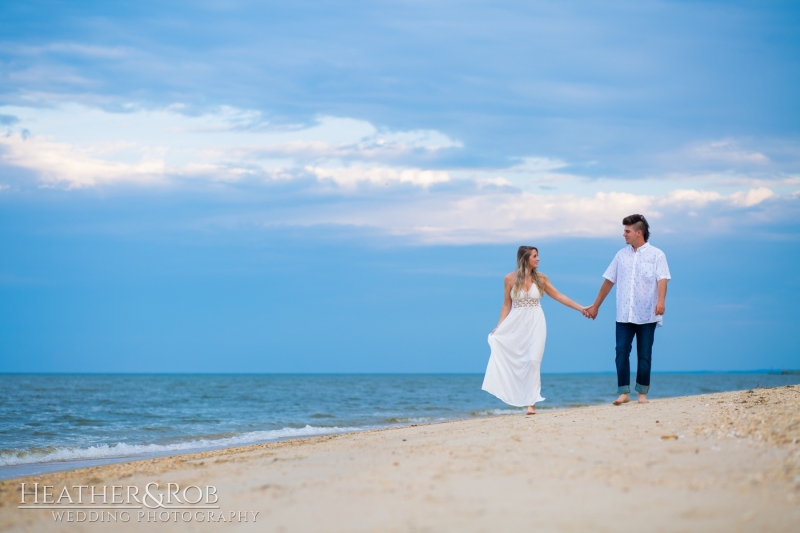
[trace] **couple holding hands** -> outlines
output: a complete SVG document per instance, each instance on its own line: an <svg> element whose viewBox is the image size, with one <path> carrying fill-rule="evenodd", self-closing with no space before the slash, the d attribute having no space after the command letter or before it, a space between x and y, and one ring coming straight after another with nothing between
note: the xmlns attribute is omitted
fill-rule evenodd
<svg viewBox="0 0 800 533"><path fill-rule="evenodd" d="M649 390L651 362L655 328L662 325L667 287L667 280L671 279L665 255L661 250L649 244L649 224L643 215L636 214L623 218L626 247L618 252L603 275L605 279L593 305L586 307L580 305L558 291L544 274L538 271L539 257L537 248L523 245L518 249L516 270L505 276L503 304L498 325L488 337L491 353L482 388L508 404L520 407L527 406L527 414L535 414L535 403L545 399L541 396L540 368L546 340L546 323L539 301L545 294L562 304L579 311L588 318L594 319L607 295L616 283L616 363L619 397L613 403L619 405L630 402L630 354L634 337L637 342L637 372L635 389L638 393L638 403L647 403L646 396Z"/></svg>

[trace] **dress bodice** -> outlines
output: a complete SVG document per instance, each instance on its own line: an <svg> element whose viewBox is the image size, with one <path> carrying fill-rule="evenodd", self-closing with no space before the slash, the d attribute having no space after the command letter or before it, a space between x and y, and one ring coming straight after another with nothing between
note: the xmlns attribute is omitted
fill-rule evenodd
<svg viewBox="0 0 800 533"><path fill-rule="evenodd" d="M535 283L533 283L528 291L520 290L519 292L515 297L513 289L511 294L512 302L512 308L520 307L525 308L540 307L540 301L541 295Z"/></svg>

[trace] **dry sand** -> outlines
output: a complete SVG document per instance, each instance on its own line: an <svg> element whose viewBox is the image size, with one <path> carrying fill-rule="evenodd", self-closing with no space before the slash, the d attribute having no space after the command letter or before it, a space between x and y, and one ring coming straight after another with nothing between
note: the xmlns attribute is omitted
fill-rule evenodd
<svg viewBox="0 0 800 533"><path fill-rule="evenodd" d="M0 528L4 531L159 531L406 532L535 531L616 532L624 530L669 531L800 531L800 386L657 400L647 405L595 406L525 415L503 416L297 440L103 466L10 480L0 483ZM179 515L169 515L170 523L139 520L134 510L128 523L56 523L50 510L19 509L20 482L54 485L56 496L64 485L137 485L143 493L146 483L215 486L226 522L183 522ZM239 522L237 512L247 512L248 522Z"/></svg>

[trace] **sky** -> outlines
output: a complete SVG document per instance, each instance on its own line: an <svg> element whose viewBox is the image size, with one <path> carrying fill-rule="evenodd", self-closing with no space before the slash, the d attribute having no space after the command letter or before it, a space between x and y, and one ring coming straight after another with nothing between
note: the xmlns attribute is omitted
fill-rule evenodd
<svg viewBox="0 0 800 533"><path fill-rule="evenodd" d="M621 218L636 212L648 216L654 245L665 251L672 271L664 326L655 334L654 371L686 371L800 368L794 304L800 296L800 97L800 9L795 2L609 1L544 2L258 2L252 1L4 2L0 10L0 372L483 372L489 355L486 337L500 314L503 275L513 270L517 245L538 245L542 269L567 296L587 305L593 301L608 263L623 245ZM549 325L544 372L613 372L613 295L593 323L552 301L543 302Z"/></svg>

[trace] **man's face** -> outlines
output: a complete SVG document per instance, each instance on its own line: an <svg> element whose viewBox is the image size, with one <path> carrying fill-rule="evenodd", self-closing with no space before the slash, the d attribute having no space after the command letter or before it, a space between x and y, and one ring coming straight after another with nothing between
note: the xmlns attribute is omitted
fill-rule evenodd
<svg viewBox="0 0 800 533"><path fill-rule="evenodd" d="M642 230L634 230L633 226L624 226L623 236L627 244L634 245L634 246L639 245L643 242Z"/></svg>

